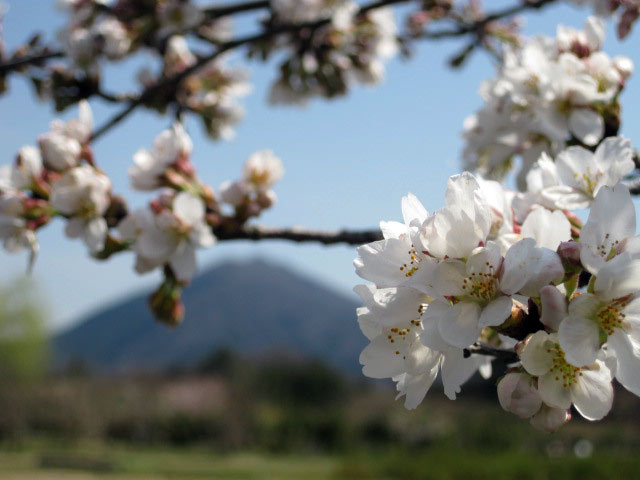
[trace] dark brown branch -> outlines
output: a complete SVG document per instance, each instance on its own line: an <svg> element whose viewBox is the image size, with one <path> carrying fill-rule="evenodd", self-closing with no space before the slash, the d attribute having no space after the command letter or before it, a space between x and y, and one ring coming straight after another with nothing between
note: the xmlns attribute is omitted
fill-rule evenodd
<svg viewBox="0 0 640 480"><path fill-rule="evenodd" d="M282 228L276 228L260 226L245 226L241 230L225 235L218 234L219 241L240 240L250 240L254 241L267 240L283 240L301 243L314 242L320 243L324 245L343 244L352 245L360 245L380 240L383 238L380 230L370 230L356 231L344 230L336 231L312 230L300 227Z"/></svg>
<svg viewBox="0 0 640 480"><path fill-rule="evenodd" d="M514 350L497 348L484 344L476 344L463 350L465 357L469 357L471 355L477 355L492 356L508 364L519 362L519 358Z"/></svg>
<svg viewBox="0 0 640 480"><path fill-rule="evenodd" d="M269 0L259 0L257 1L251 1L240 3L233 5L217 6L204 9L203 12L210 18L217 18L234 14L269 8L270 4Z"/></svg>
<svg viewBox="0 0 640 480"><path fill-rule="evenodd" d="M63 57L64 53L61 51L47 51L41 53L16 57L0 64L0 75L29 65L36 65L50 59Z"/></svg>
<svg viewBox="0 0 640 480"><path fill-rule="evenodd" d="M519 4L487 15L481 19L466 25L462 25L457 28L446 30L427 31L415 36L408 37L410 38L435 39L442 39L458 37L472 33L476 33L482 30L488 24L495 21L510 17L527 10L537 10L542 8L549 4L556 2L558 0L532 0L530 1L523 1Z"/></svg>

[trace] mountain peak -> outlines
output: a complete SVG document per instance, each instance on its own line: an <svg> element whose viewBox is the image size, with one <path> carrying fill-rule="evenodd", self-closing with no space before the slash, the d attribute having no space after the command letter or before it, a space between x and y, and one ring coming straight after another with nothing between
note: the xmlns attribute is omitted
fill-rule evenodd
<svg viewBox="0 0 640 480"><path fill-rule="evenodd" d="M182 294L187 313L184 323L172 330L154 321L146 306L148 293L131 298L90 316L80 323L55 337L54 344L57 365L62 367L73 361L80 361L99 371L116 372L139 370L156 370L172 366L188 366L196 364L216 349L228 348L242 354L259 355L272 351L289 352L297 356L322 359L338 368L352 372L359 369L357 358L366 341L359 331L355 316L356 300L335 292L315 280L268 261L257 259L246 261L226 261L203 271Z"/></svg>

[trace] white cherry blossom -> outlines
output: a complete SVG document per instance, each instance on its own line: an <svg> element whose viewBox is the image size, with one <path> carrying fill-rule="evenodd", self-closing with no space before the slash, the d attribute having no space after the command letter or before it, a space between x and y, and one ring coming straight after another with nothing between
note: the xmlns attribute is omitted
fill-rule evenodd
<svg viewBox="0 0 640 480"><path fill-rule="evenodd" d="M520 354L522 365L529 374L538 377L538 393L545 404L551 407L565 411L573 404L577 411L585 418L589 420L600 420L610 411L613 399L612 373L603 360L597 359L591 364L579 367L568 362L555 334L549 334L543 331L538 331L527 339L525 346L521 349Z"/></svg>
<svg viewBox="0 0 640 480"><path fill-rule="evenodd" d="M103 216L110 203L110 195L111 183L108 177L90 166L80 166L69 170L58 180L52 183L51 194L51 206L61 213L69 217L65 230L66 235L72 238L81 237L92 252L98 252L103 249L107 231L107 224Z"/></svg>
<svg viewBox="0 0 640 480"><path fill-rule="evenodd" d="M130 213L119 225L120 232L124 239L133 242L133 250L137 253L136 264L136 272L145 273L165 264L169 265L178 279L183 282L189 282L197 270L195 250L200 247L206 248L212 246L215 242L215 238L205 220L205 206L201 199L187 192L180 192L171 201L171 208L162 208L157 212L149 208L143 208Z"/></svg>

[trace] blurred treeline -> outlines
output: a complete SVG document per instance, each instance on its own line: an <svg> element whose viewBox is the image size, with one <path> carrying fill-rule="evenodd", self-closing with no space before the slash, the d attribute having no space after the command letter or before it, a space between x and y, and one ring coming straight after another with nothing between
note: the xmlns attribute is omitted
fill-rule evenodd
<svg viewBox="0 0 640 480"><path fill-rule="evenodd" d="M547 459L559 472L576 472L576 458L592 457L592 463L585 463L585 479L614 468L640 469L640 421L637 414L640 400L619 390L612 412L604 422L590 423L574 415L573 421L554 436L534 431L526 422L501 410L495 395L495 383L475 381L465 386L459 400L451 403L436 385L426 400L416 411L406 411L388 383L344 376L319 362L284 356L241 357L228 350L217 351L199 365L189 370L173 369L156 375L96 376L80 363L71 364L65 372L47 372L47 345L36 295L24 295L24 284L0 293L0 446L26 445L33 439L80 444L89 440L105 444L130 445L137 448L202 448L221 454L243 451L274 453L317 453L346 458L342 473L348 478L367 478L382 471L389 478L450 478L443 474L455 468L480 474L479 466L498 468L490 462L499 461L500 471L522 474L535 459ZM429 476L425 476L425 463L433 461Z"/></svg>

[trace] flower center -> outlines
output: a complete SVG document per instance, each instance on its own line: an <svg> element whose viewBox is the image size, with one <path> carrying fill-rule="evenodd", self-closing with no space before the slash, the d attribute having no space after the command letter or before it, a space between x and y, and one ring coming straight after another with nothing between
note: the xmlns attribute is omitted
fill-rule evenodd
<svg viewBox="0 0 640 480"><path fill-rule="evenodd" d="M546 350L549 353L553 355L553 365L550 370L550 372L555 374L555 381L562 381L563 387L567 388L576 383L578 377L583 375L582 370L586 367L577 367L570 364L565 360L565 354L560 345L556 344Z"/></svg>
<svg viewBox="0 0 640 480"><path fill-rule="evenodd" d="M415 274L419 269L418 265L422 260L417 254L416 250L412 244L412 249L408 251L409 259L409 263L404 263L398 268L406 275L404 276L408 278Z"/></svg>
<svg viewBox="0 0 640 480"><path fill-rule="evenodd" d="M607 335L611 335L618 329L624 327L624 320L626 316L623 310L629 304L630 296L615 299L607 304L597 312L597 322Z"/></svg>
<svg viewBox="0 0 640 480"><path fill-rule="evenodd" d="M482 304L486 304L495 298L499 291L498 284L498 276L494 271L493 267L487 263L491 271L487 272L473 273L471 275L463 279L463 283L462 288L468 298Z"/></svg>
<svg viewBox="0 0 640 480"><path fill-rule="evenodd" d="M609 233L607 233L602 244L598 245L596 248L598 254L607 260L609 260L614 257L617 253L619 245L619 240L612 240Z"/></svg>
<svg viewBox="0 0 640 480"><path fill-rule="evenodd" d="M589 167L588 169L580 175L578 172L574 173L574 179L578 182L582 184L583 190L587 192L589 195L593 196L597 183L604 173L599 170L597 170L594 174Z"/></svg>

